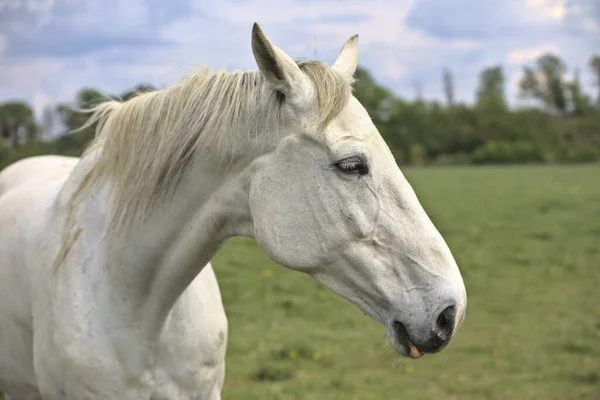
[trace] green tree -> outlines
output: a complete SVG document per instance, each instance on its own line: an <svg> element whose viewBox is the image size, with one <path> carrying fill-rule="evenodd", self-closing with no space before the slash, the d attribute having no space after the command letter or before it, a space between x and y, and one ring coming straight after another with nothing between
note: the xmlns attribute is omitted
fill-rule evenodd
<svg viewBox="0 0 600 400"><path fill-rule="evenodd" d="M68 131L72 131L81 127L89 117L89 115L81 111L90 108L108 99L108 98L97 90L89 88L83 88L77 92L76 97L75 104L61 104L57 106L57 112ZM93 132L86 128L85 135L91 137L93 136Z"/></svg>
<svg viewBox="0 0 600 400"><path fill-rule="evenodd" d="M382 105L388 100L394 97L392 93L386 88L379 84L368 71L359 66L355 74L354 94L359 101L369 110L377 115L377 111L382 111Z"/></svg>
<svg viewBox="0 0 600 400"><path fill-rule="evenodd" d="M17 147L23 142L34 140L38 132L38 127L35 121L33 111L29 105L21 101L11 101L0 105L0 130L2 137L10 142L13 148Z"/></svg>
<svg viewBox="0 0 600 400"><path fill-rule="evenodd" d="M444 68L442 76L442 80L444 93L447 105L453 107L455 99L454 80L452 72L448 68Z"/></svg>
<svg viewBox="0 0 600 400"><path fill-rule="evenodd" d="M109 99L109 98L97 90L90 88L82 88L76 94L74 103L68 104L59 104L55 110L66 129L66 135L61 135L55 142L56 149L62 154L78 156L90 141L94 138L95 132L95 126L91 126L84 129L80 129L88 119L90 115L82 111L93 107Z"/></svg>
<svg viewBox="0 0 600 400"><path fill-rule="evenodd" d="M550 110L560 114L564 114L568 111L569 107L567 96L567 90L564 79L564 75L567 71L567 67L563 60L558 56L553 54L545 54L537 59L535 68L525 67L523 77L519 83L521 96L538 100L543 106Z"/></svg>
<svg viewBox="0 0 600 400"><path fill-rule="evenodd" d="M594 55L590 58L589 65L590 69L592 73L594 76L595 84L597 88L596 103L600 105L600 55Z"/></svg>
<svg viewBox="0 0 600 400"><path fill-rule="evenodd" d="M369 112L375 123L383 135L390 118L391 102L395 97L391 91L379 84L367 70L359 67L355 73L354 94L357 98Z"/></svg>
<svg viewBox="0 0 600 400"><path fill-rule="evenodd" d="M501 66L494 66L486 68L480 73L478 86L476 94L476 103L479 108L494 110L500 110L505 111L507 108L507 104L504 91L505 81L504 74Z"/></svg>
<svg viewBox="0 0 600 400"><path fill-rule="evenodd" d="M580 79L579 70L575 70L573 80L567 83L566 87L568 91L571 105L571 109L572 113L578 115L582 115L590 109L590 100L587 95L583 91L581 85Z"/></svg>
<svg viewBox="0 0 600 400"><path fill-rule="evenodd" d="M140 93L142 93L149 92L157 90L153 85L145 83L141 83L143 84L139 84L133 88L124 92L119 96L122 101L126 101L130 99Z"/></svg>

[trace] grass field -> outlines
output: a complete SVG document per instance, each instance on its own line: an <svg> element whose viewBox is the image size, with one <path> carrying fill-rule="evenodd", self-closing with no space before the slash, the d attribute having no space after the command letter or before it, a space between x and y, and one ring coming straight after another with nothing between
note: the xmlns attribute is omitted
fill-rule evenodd
<svg viewBox="0 0 600 400"><path fill-rule="evenodd" d="M230 322L230 334L226 382L223 396L225 400L246 399L537 399L549 400L600 399L600 166L558 166L554 167L515 167L412 169L404 171L429 214L447 240L462 270L469 295L467 317L454 342L442 353L415 361L397 358L388 348L382 327L366 317L351 304L331 294L307 277L276 266L265 257L251 240L232 240L218 255L214 262Z"/></svg>
<svg viewBox="0 0 600 400"><path fill-rule="evenodd" d="M551 400L600 399L600 166L558 166L551 167L438 168L404 170L422 203L448 242L461 268L469 296L467 318L453 343L444 352L415 361L397 357L388 349L382 328L366 317L351 304L333 295L305 276L279 267L270 262L251 240L234 239L219 253L214 261L229 319L230 331L226 382L223 395L224 400L275 399L347 400L360 399L490 399L515 400L520 399Z"/></svg>

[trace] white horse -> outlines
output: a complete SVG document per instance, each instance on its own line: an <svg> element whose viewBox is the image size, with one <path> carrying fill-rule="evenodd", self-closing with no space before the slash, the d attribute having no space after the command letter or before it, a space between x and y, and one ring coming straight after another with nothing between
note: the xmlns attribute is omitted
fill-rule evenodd
<svg viewBox="0 0 600 400"><path fill-rule="evenodd" d="M426 214L365 109L352 95L351 85L357 64L357 35L348 40L331 68L317 61L296 62L271 43L256 23L252 31L252 50L260 71L227 73L202 70L165 89L140 95L124 103L111 101L98 106L90 122L97 122L97 138L81 159L50 156L27 159L10 166L0 173L0 389L13 399L122 399L219 399L224 378L227 323L215 277L208 262L230 236L253 237L270 258L281 265L305 273L348 300L384 326L393 349L412 358L439 351L447 345L463 319L466 306L466 290L451 251Z"/></svg>

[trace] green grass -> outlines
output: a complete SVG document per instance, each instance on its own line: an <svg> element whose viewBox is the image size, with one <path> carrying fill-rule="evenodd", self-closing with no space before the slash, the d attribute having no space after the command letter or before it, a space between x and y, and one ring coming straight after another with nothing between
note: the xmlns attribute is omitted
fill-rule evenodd
<svg viewBox="0 0 600 400"><path fill-rule="evenodd" d="M385 339L383 328L363 315L353 305L331 294L307 277L274 265L250 240L232 240L218 255L214 261L230 323L230 332L224 399L412 399L600 399L600 166L561 166L555 167L437 168L404 170L422 203L448 242L461 268L469 294L467 318L454 341L444 352L415 361L399 358L390 351Z"/></svg>
<svg viewBox="0 0 600 400"><path fill-rule="evenodd" d="M434 168L404 170L422 203L448 242L461 268L469 296L467 318L453 343L443 352L414 361L398 357L389 350L382 327L366 317L351 304L333 295L305 276L276 266L250 240L234 239L219 253L214 261L230 323L224 400L279 399L377 399L452 399L551 400L600 399L600 166L561 166L553 167Z"/></svg>

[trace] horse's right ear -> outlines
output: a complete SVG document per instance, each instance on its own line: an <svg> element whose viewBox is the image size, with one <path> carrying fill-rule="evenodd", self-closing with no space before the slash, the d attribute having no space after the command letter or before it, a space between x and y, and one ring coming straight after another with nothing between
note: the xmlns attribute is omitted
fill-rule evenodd
<svg viewBox="0 0 600 400"><path fill-rule="evenodd" d="M306 77L292 58L274 45L271 42L257 23L254 23L252 31L252 50L259 69L262 74L269 83L277 90L285 94L294 94L302 90L306 84Z"/></svg>

